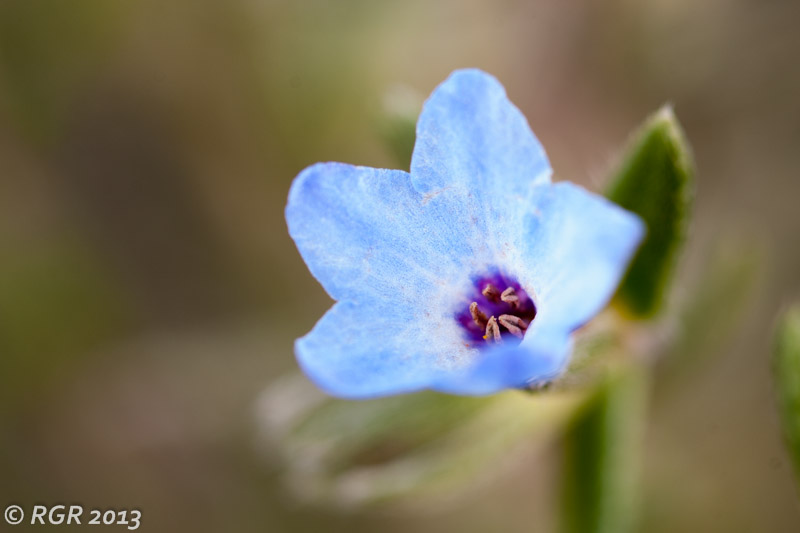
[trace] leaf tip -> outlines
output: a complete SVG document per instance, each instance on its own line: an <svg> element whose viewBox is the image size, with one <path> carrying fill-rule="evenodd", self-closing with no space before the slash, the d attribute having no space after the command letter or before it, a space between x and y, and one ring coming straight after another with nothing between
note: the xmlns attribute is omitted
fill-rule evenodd
<svg viewBox="0 0 800 533"><path fill-rule="evenodd" d="M626 152L607 191L607 197L622 207L639 215L648 226L648 234L632 263L618 293L618 297L637 316L648 318L654 316L662 305L669 280L687 230L694 190L694 164L689 143L670 103L666 103L644 121L631 137Z"/></svg>

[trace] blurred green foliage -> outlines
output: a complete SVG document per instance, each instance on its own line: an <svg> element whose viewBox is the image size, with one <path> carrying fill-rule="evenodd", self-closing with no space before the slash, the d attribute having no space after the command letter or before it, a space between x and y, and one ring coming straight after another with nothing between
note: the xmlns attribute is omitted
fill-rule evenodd
<svg viewBox="0 0 800 533"><path fill-rule="evenodd" d="M110 58L123 9L122 4L100 0L69 2L50 2L18 0L0 2L0 68L8 93L11 114L20 130L25 132L34 142L48 144L57 140L62 130L68 106L82 87L91 82L104 61Z"/></svg>
<svg viewBox="0 0 800 533"><path fill-rule="evenodd" d="M345 401L324 396L309 382L300 376L276 382L261 399L259 414L264 450L280 459L277 465L287 486L293 488L296 497L317 506L357 507L381 504L426 506L454 495L498 472L499 466L520 449L532 450L551 440L586 399L586 394L577 390L528 395L513 391L488 397L468 397L445 395L429 391L365 401Z"/></svg>
<svg viewBox="0 0 800 533"><path fill-rule="evenodd" d="M678 382L692 373L699 371L716 357L722 355L720 349L729 350L736 336L737 328L746 319L751 318L752 306L757 297L765 268L764 251L754 243L741 240L724 239L702 255L703 267L694 273L695 279L685 282L687 289L681 302L674 307L674 337L666 355L659 361L659 379L662 387Z"/></svg>
<svg viewBox="0 0 800 533"><path fill-rule="evenodd" d="M390 152L399 169L409 170L416 137L416 122L422 106L422 99L412 88L402 85L397 85L387 90L384 96L381 112L375 121L377 130L387 148Z"/></svg>
<svg viewBox="0 0 800 533"><path fill-rule="evenodd" d="M24 255L11 256L0 262L0 381L0 410L14 408L22 398L27 401L38 396L53 379L76 365L84 355L89 353L103 341L113 338L127 318L125 300L97 259L84 245L72 239L61 239L51 243L41 243Z"/></svg>
<svg viewBox="0 0 800 533"><path fill-rule="evenodd" d="M797 478L800 484L800 304L786 310L781 317L775 336L774 361L774 377L776 385L778 405L783 427L786 444L793 463Z"/></svg>
<svg viewBox="0 0 800 533"><path fill-rule="evenodd" d="M562 480L562 530L566 533L622 533L634 530L640 502L639 493L641 461L647 406L648 378L644 367L633 364L608 376L578 416L566 435L564 455L564 470Z"/></svg>

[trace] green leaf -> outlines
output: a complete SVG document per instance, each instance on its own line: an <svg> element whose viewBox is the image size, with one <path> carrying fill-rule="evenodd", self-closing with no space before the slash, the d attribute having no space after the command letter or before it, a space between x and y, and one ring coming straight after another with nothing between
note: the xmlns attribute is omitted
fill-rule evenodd
<svg viewBox="0 0 800 533"><path fill-rule="evenodd" d="M488 397L463 397L427 392L362 401L344 401L325 396L304 378L298 377L271 385L260 400L259 421L262 449L278 468L287 488L300 500L324 507L349 508L380 504L429 505L432 501L449 499L474 484L477 479L496 474L499 464L507 464L512 453L529 452L548 443L559 434L590 396L584 390L550 391L540 394L509 391Z"/></svg>
<svg viewBox="0 0 800 533"><path fill-rule="evenodd" d="M778 404L782 421L784 434L787 447L794 464L796 476L800 482L800 303L791 308L782 316L775 337L774 360L774 377L776 384Z"/></svg>
<svg viewBox="0 0 800 533"><path fill-rule="evenodd" d="M561 528L566 533L623 533L633 529L637 508L636 495L644 425L647 384L647 376L643 369L632 364L609 377L566 435Z"/></svg>
<svg viewBox="0 0 800 533"><path fill-rule="evenodd" d="M633 314L642 317L653 316L660 308L679 252L686 233L693 193L694 166L689 145L670 106L664 106L646 121L633 138L607 193L608 198L624 208L639 215L647 225L647 235L618 290L617 299Z"/></svg>

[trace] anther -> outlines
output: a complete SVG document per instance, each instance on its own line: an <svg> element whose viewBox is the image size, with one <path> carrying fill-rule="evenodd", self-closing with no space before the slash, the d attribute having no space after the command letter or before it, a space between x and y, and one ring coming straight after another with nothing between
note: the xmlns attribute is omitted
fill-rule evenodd
<svg viewBox="0 0 800 533"><path fill-rule="evenodd" d="M495 342L496 343L501 343L502 339L499 327L496 319L493 315L488 321L486 327L484 339L489 343Z"/></svg>
<svg viewBox="0 0 800 533"><path fill-rule="evenodd" d="M478 308L477 302L472 302L469 307L470 313L473 320L479 327L484 328L487 323L487 318L485 314Z"/></svg>
<svg viewBox="0 0 800 533"><path fill-rule="evenodd" d="M513 287L509 287L501 293L500 298L502 301L507 303L513 308L517 308L519 304L519 298L516 293L515 289Z"/></svg>
<svg viewBox="0 0 800 533"><path fill-rule="evenodd" d="M533 299L516 281L512 281L499 274L491 274L475 281L466 301L468 305L460 310L455 317L457 321L464 329L468 340L478 342L483 341L491 345L501 343L517 344L523 339L536 315L536 309Z"/></svg>
<svg viewBox="0 0 800 533"><path fill-rule="evenodd" d="M524 338L524 333L528 326L523 319L517 316L505 314L499 316L498 320L499 324L506 328L510 333L519 338Z"/></svg>
<svg viewBox="0 0 800 533"><path fill-rule="evenodd" d="M489 301L497 302L501 296L500 292L493 284L489 283L485 287L482 291L483 296L485 296Z"/></svg>

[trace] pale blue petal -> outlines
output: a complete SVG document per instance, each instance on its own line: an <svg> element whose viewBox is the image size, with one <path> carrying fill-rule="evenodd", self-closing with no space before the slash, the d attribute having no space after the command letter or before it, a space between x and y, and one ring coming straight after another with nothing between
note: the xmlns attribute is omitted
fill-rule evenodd
<svg viewBox="0 0 800 533"><path fill-rule="evenodd" d="M538 328L529 330L521 344L517 346L504 345L483 351L472 366L466 368L462 371L439 376L433 387L442 392L464 395L483 395L495 393L508 388L521 388L548 382L555 378L565 369L572 346L572 342L569 333L557 327L552 329Z"/></svg>
<svg viewBox="0 0 800 533"><path fill-rule="evenodd" d="M417 137L412 159L411 171L415 187L421 192L426 193L449 187L459 187L479 195L488 194L496 204L512 191L528 190L531 186L549 183L551 171L545 152L520 111L509 101L502 85L491 75L476 69L456 71L436 89L425 103L417 124Z"/></svg>
<svg viewBox="0 0 800 533"><path fill-rule="evenodd" d="M547 187L541 187L535 205L526 218L523 230L526 244L518 256L519 278L524 287L533 293L539 314L536 320L571 331L584 324L604 307L615 291L645 233L645 227L641 219L600 196L593 194L574 184L563 182Z"/></svg>
<svg viewBox="0 0 800 533"><path fill-rule="evenodd" d="M429 203L412 187L407 173L395 170L386 170L335 163L320 163L306 169L293 181L286 209L286 217L290 233L311 272L333 298L367 302L376 300L411 301L422 299L430 286L460 275L464 268L462 260L472 254L464 235L454 231L438 207Z"/></svg>
<svg viewBox="0 0 800 533"><path fill-rule="evenodd" d="M481 71L472 69L456 71L434 91L425 104L417 124L417 138L411 165L412 182L417 190L433 199L451 214L453 227L462 234L474 236L471 241L476 251L495 256L518 244L512 240L519 232L519 220L530 205L530 196L535 186L550 183L551 169L543 148L532 132L524 116L508 99L502 85L493 77Z"/></svg>
<svg viewBox="0 0 800 533"><path fill-rule="evenodd" d="M459 367L472 362L471 354L465 355L460 331L452 319L441 328L426 319L418 309L394 306L391 302L376 302L372 304L359 304L348 302L340 302L335 304L306 336L296 341L295 350L299 364L308 377L326 392L340 397L357 399L409 392L430 387L436 375L447 373L450 367Z"/></svg>

